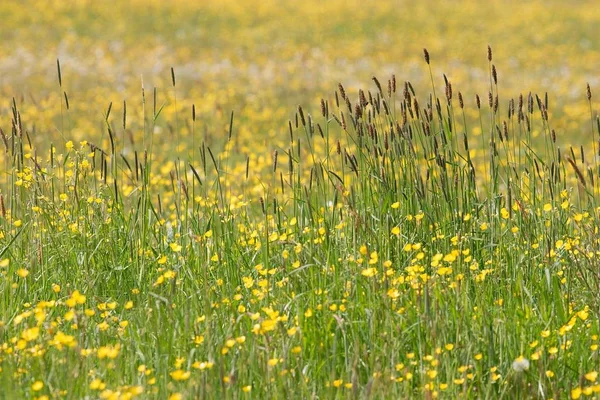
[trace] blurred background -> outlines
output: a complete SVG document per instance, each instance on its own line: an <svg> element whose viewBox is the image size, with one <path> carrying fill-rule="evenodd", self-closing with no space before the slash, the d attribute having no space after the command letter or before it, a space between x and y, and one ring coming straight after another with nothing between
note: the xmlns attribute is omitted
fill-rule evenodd
<svg viewBox="0 0 600 400"><path fill-rule="evenodd" d="M353 99L359 87L372 88L372 75L385 82L393 72L400 84L409 79L417 91L424 94L431 90L429 71L423 59L423 47L430 51L434 83L442 88L444 72L452 83L455 92L462 91L471 116L476 117L474 96L477 92L486 100L489 86L488 43L493 47L493 62L498 68L501 107L520 93L548 93L552 122L560 140L575 144L590 131L589 106L584 95L588 81L594 94L600 87L600 42L600 9L594 1L397 1L337 0L319 1L243 0L164 1L156 0L106 1L26 1L0 1L0 127L10 132L11 98L15 97L26 126L37 143L88 139L106 142L104 114L112 101L112 118L120 120L126 99L129 143L143 136L141 88L145 88L147 113L151 113L153 88L157 90L157 107L165 105L154 132L157 136L177 128L184 136L189 129L192 103L196 108L196 131L209 141L218 139L228 128L230 111L235 111L240 150L248 153L250 145L276 146L279 137L287 135L287 122L300 104L314 114L318 114L319 98L331 99L338 82L342 82ZM62 65L62 89L57 79L57 57ZM172 88L171 66L175 71L176 85ZM67 111L64 91L70 104Z"/></svg>

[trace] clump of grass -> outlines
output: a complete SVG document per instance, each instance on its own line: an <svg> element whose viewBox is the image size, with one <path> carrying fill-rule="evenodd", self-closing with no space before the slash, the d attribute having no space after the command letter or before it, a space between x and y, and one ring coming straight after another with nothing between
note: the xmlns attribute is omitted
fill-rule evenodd
<svg viewBox="0 0 600 400"><path fill-rule="evenodd" d="M28 129L14 101L10 134L4 134L6 175L0 187L0 344L0 383L5 393L19 397L181 398L257 396L338 397L577 397L598 392L597 371L600 278L597 272L598 172L596 156L559 148L549 112L548 96L521 95L515 100L500 97L497 72L488 46L489 84L487 109L476 94L463 97L445 74L443 98L436 96L431 54L423 50L433 86L427 95L406 81L398 93L395 75L386 82L374 77L371 89L348 90L340 83L331 98L321 100L314 118L309 108L300 106L289 123L289 143L266 154L242 154L238 152L232 112L221 141L198 140L184 163L179 146L172 161L146 142L161 114L155 89L152 115L147 125L143 93L144 148L134 149L124 141L132 105L123 102L122 124L114 126L109 105L104 118L108 140L107 146L67 141L59 151L52 145L47 157L41 157L28 139ZM179 114L174 113L173 143L179 142ZM192 104L192 133L195 129L196 107Z"/></svg>

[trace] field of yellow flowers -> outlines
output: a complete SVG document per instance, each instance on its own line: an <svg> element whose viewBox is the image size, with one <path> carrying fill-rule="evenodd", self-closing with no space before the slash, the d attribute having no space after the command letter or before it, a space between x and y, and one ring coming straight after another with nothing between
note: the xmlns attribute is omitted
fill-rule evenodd
<svg viewBox="0 0 600 400"><path fill-rule="evenodd" d="M333 0L210 0L52 1L0 1L0 398L56 399L385 398L592 398L600 396L600 233L600 121L599 117L600 9L591 1L477 1L433 2Z"/></svg>

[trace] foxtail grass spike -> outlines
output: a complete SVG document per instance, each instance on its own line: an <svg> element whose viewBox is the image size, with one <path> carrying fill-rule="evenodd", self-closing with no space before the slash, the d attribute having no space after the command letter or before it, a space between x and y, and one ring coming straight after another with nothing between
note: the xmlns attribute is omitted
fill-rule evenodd
<svg viewBox="0 0 600 400"><path fill-rule="evenodd" d="M58 74L59 86L62 87L62 79L61 68L59 59L57 59L57 68Z"/></svg>

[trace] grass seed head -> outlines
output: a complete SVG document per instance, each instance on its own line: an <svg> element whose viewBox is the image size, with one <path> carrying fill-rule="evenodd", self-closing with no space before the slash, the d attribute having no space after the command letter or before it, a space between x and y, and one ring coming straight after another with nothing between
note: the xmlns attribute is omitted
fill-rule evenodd
<svg viewBox="0 0 600 400"><path fill-rule="evenodd" d="M592 96L591 91L591 89L589 83L587 85L587 91L586 89L587 96L587 100L590 101Z"/></svg>

